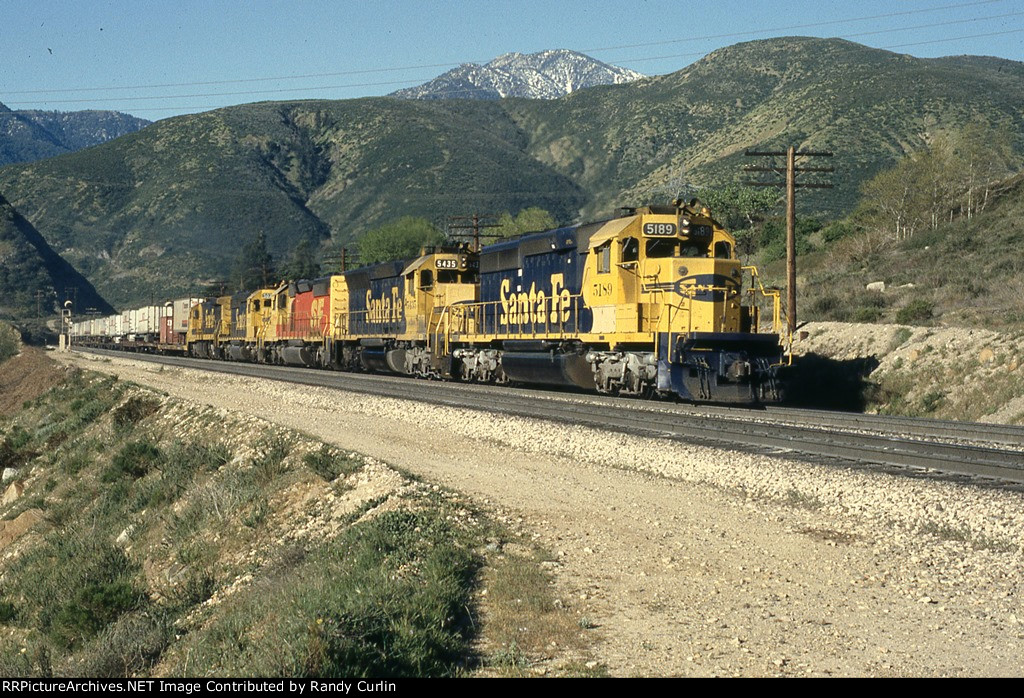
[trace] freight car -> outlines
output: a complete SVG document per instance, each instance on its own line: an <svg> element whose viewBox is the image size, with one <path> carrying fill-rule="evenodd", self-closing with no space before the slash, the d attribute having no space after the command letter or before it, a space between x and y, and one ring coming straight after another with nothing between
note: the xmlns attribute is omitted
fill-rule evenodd
<svg viewBox="0 0 1024 698"><path fill-rule="evenodd" d="M477 252L465 246L424 249L417 259L379 264L311 280L290 281L271 288L192 303L184 346L192 356L349 370L362 370L474 382L510 382L565 386L621 395L672 396L693 402L774 403L783 397L777 369L789 359L781 343L779 294L761 287L755 268L742 266L736 255L735 240L697 201L631 209L611 220L541 232L490 245ZM771 312L771 330L760 331L763 311Z"/></svg>
<svg viewBox="0 0 1024 698"><path fill-rule="evenodd" d="M73 343L84 346L132 351L183 354L186 350L186 337L192 308L204 299L188 297L172 301L162 305L150 305L108 316L83 319L72 324Z"/></svg>

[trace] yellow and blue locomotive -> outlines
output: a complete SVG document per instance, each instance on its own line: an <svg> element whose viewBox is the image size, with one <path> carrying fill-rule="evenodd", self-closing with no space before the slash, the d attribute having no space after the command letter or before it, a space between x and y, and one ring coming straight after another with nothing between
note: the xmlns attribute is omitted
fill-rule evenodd
<svg viewBox="0 0 1024 698"><path fill-rule="evenodd" d="M759 287L743 293L744 271L756 281L756 270L742 266L735 253L735 240L696 202L678 203L627 210L623 216L608 221L543 232L485 247L480 254L480 292L478 301L450 307L440 347L453 353L456 377L466 380L501 380L581 387L607 393L637 395L674 394L685 400L748 403L777 401L782 398L776 370L784 358L780 342L778 294ZM759 332L759 296L772 305L773 331Z"/></svg>

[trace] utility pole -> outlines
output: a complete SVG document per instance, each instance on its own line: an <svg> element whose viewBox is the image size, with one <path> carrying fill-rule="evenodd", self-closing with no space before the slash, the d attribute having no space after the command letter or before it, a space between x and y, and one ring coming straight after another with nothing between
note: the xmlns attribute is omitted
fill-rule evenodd
<svg viewBox="0 0 1024 698"><path fill-rule="evenodd" d="M49 295L47 291L41 289L37 289L35 293L36 305L36 317L37 319L41 317L42 300Z"/></svg>
<svg viewBox="0 0 1024 698"><path fill-rule="evenodd" d="M65 296L65 300L71 302L73 308L77 308L77 298L78 286L72 286L64 288Z"/></svg>
<svg viewBox="0 0 1024 698"><path fill-rule="evenodd" d="M342 247L339 255L327 255L323 257L322 262L330 264L337 263L339 266L339 271L344 272L348 270L349 266L358 264L358 254L349 251L346 247Z"/></svg>
<svg viewBox="0 0 1024 698"><path fill-rule="evenodd" d="M482 216L475 212L472 216L451 216L446 227L447 231L456 230L467 230L472 231L473 246L471 250L478 252L481 247L480 241L482 237L493 239L500 237L495 234L482 234L480 229L496 228L501 226L496 223L481 223L481 218L486 218L494 219L493 215L486 214ZM455 224L459 221L468 221L470 224Z"/></svg>
<svg viewBox="0 0 1024 698"><path fill-rule="evenodd" d="M796 188L832 188L833 184L822 182L796 182L797 173L834 173L834 167L796 167L796 157L834 157L831 151L797 151L795 146L789 146L786 151L745 151L745 155L751 157L786 157L785 169L773 164L768 166L748 166L743 169L747 172L770 172L780 175L785 173L785 181L759 181L743 182L749 186L759 186L786 187L786 216L787 222L786 239L787 265L787 314L788 330L791 334L796 330L797 322L796 297L796 240L795 236L796 206Z"/></svg>

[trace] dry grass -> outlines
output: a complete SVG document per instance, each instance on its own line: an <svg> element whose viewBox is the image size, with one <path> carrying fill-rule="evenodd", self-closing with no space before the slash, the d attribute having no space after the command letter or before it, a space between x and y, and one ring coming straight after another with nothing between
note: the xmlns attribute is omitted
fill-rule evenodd
<svg viewBox="0 0 1024 698"><path fill-rule="evenodd" d="M591 673L593 666L582 670L586 665L578 659L588 643L585 633L591 626L589 622L577 618L555 595L552 579L535 558L512 554L500 556L482 571L481 610L484 672L507 676L524 676L532 674L553 672L557 675Z"/></svg>

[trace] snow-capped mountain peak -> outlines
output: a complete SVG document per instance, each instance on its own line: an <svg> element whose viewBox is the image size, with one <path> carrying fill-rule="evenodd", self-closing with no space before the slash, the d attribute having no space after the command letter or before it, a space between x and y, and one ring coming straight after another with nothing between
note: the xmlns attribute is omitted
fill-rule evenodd
<svg viewBox="0 0 1024 698"><path fill-rule="evenodd" d="M603 63L578 52L562 49L543 51L531 54L506 53L481 66L477 64L464 64L422 85L397 91L392 96L417 99L439 99L450 98L473 99L497 99L505 97L522 97L538 99L555 99L582 88L599 85L627 83L645 76L637 72Z"/></svg>

